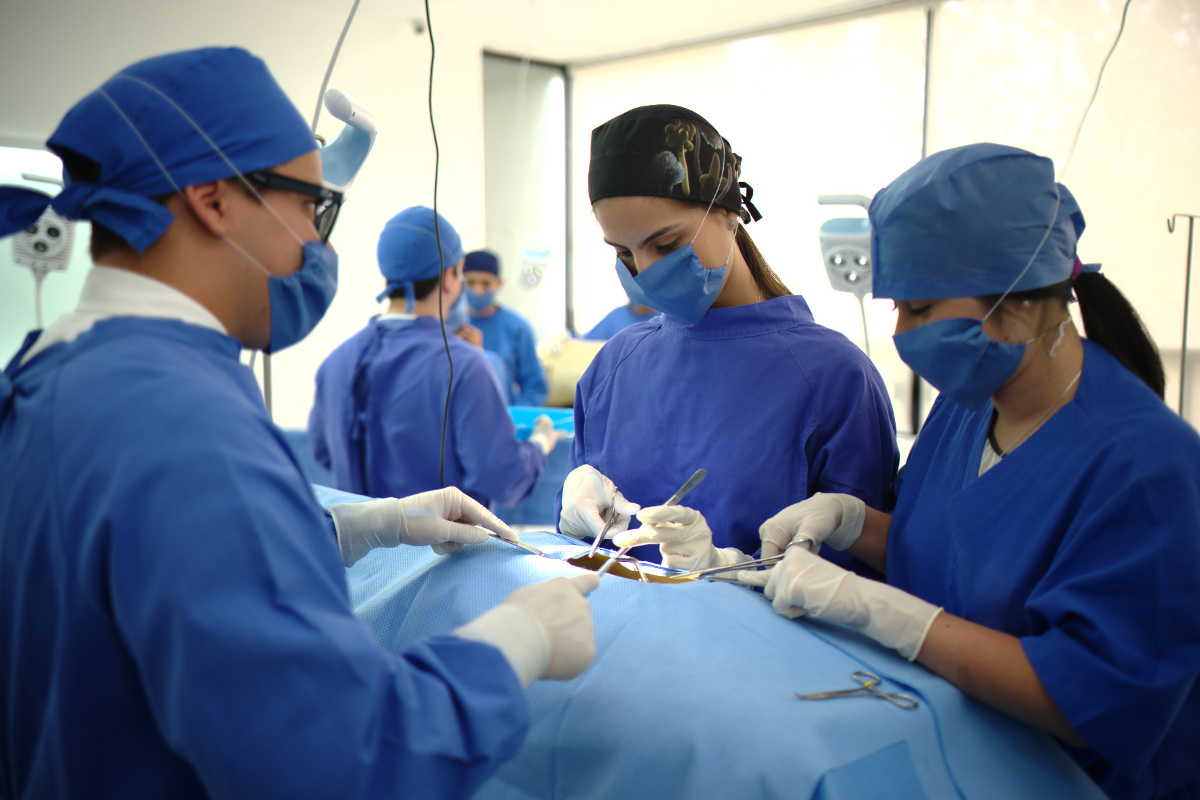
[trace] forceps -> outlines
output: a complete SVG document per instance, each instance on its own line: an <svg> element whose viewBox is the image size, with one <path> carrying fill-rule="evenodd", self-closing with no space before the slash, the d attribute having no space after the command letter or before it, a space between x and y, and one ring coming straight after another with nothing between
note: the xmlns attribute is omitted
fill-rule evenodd
<svg viewBox="0 0 1200 800"><path fill-rule="evenodd" d="M795 693L797 698L805 700L818 700L860 696L872 696L884 699L903 709L910 710L918 708L918 701L910 695L899 693L889 693L881 691L877 688L882 681L881 677L871 672L859 670L852 673L851 677L861 685L856 688L830 691L808 694Z"/></svg>
<svg viewBox="0 0 1200 800"><path fill-rule="evenodd" d="M692 475L663 505L672 506L677 504L700 482L706 477L706 470L702 468L695 471ZM625 556L634 545L627 545L621 549L614 555L597 571L597 575L604 575L621 557Z"/></svg>
<svg viewBox="0 0 1200 800"><path fill-rule="evenodd" d="M595 539L587 555L590 556L594 555L600 544L611 529L615 523L618 513L615 504L616 491L614 489L613 497L611 502L612 510L610 515L599 535Z"/></svg>

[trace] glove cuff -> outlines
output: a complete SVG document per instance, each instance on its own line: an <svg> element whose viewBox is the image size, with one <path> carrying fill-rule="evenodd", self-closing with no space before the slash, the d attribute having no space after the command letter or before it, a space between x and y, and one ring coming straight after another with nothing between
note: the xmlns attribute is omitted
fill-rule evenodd
<svg viewBox="0 0 1200 800"><path fill-rule="evenodd" d="M400 532L403 522L403 513L399 500L392 498L381 498L357 503L337 504L329 507L328 511L332 516L337 534L338 546L345 566L350 567L375 547L394 547L400 543Z"/></svg>
<svg viewBox="0 0 1200 800"><path fill-rule="evenodd" d="M544 455L548 456L555 446L556 442L549 434L544 432L535 430L529 436L527 441L539 447Z"/></svg>
<svg viewBox="0 0 1200 800"><path fill-rule="evenodd" d="M839 593L856 597L860 607L846 623L884 645L896 650L909 661L915 660L936 617L943 609L895 587L849 573ZM852 587L847 592L844 587Z"/></svg>
<svg viewBox="0 0 1200 800"><path fill-rule="evenodd" d="M825 543L837 550L844 550L851 546L861 535L864 526L866 511L865 502L855 496L844 494L835 494L831 497L835 497L841 506L841 520L837 528L825 539Z"/></svg>
<svg viewBox="0 0 1200 800"><path fill-rule="evenodd" d="M511 604L501 604L464 626L454 631L453 636L495 646L504 655L525 689L545 675L549 667L551 655L551 642L543 627L530 614Z"/></svg>

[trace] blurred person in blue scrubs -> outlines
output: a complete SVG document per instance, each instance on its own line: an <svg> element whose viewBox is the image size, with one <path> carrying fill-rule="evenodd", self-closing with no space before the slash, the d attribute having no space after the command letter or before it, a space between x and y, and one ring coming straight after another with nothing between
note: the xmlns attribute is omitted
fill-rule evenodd
<svg viewBox="0 0 1200 800"><path fill-rule="evenodd" d="M548 391L545 375L536 351L536 337L529 321L515 311L499 305L495 297L503 285L498 256L486 249L466 253L464 269L471 324L483 333L483 348L498 355L506 363L508 381L505 386L508 405L533 406L544 406Z"/></svg>
<svg viewBox="0 0 1200 800"><path fill-rule="evenodd" d="M575 437L561 498L560 531L584 538L595 538L613 513L616 545L653 544L635 554L689 570L746 560L759 548L759 526L779 509L822 491L845 492L889 508L898 456L893 411L882 378L861 350L841 334L817 324L804 299L789 292L747 234L745 224L759 217L746 184L739 184L742 160L712 125L694 112L677 106L655 105L629 110L593 130L588 192L605 241L616 250L615 275L633 302L660 310L660 315L617 332L602 348L576 386ZM687 496L684 506L659 507L698 467L707 470L707 478ZM831 556L851 565L853 560L831 550ZM635 515L642 526L626 532Z"/></svg>
<svg viewBox="0 0 1200 800"><path fill-rule="evenodd" d="M444 339L441 317L448 333L466 326L467 293L462 276L463 252L459 234L443 216L428 207L414 206L398 213L383 227L377 249L379 268L387 283L379 299L389 299L388 309L332 352L317 371L315 396L307 430L315 460L332 471L337 489L373 496L404 496L452 484L482 504L514 505L530 494L544 470L548 454L564 434L554 429L548 416L539 417L528 440L520 442L501 387L484 351L454 336ZM447 416L443 460L442 425L444 412Z"/></svg>
<svg viewBox="0 0 1200 800"><path fill-rule="evenodd" d="M570 678L586 667L594 650L586 595L597 579L526 586L461 630L424 640L398 656L383 650L351 611L344 569L375 546L430 545L440 554L487 539L482 526L508 538L515 535L479 504L455 490L321 508L266 409L252 372L238 361L242 347L276 353L304 337L324 314L337 288L337 256L325 242L342 196L322 184L322 163L307 125L260 60L243 50L214 48L162 55L126 67L70 109L47 143L64 161L65 188L54 199L22 187L0 187L0 237L25 229L50 205L61 217L92 223L92 261L76 310L29 336L0 378L0 688L6 699L0 721L0 793L4 798L261 797L467 797L520 747L529 723L524 688L538 678Z"/></svg>
<svg viewBox="0 0 1200 800"><path fill-rule="evenodd" d="M631 299L628 303L612 310L598 323L581 338L588 340L606 340L612 338L616 333L633 324L649 320L657 316L659 312L647 306L637 304Z"/></svg>
<svg viewBox="0 0 1200 800"><path fill-rule="evenodd" d="M939 674L969 694L1052 734L1112 799L1200 798L1200 436L1163 403L1164 375L1157 351L1129 302L1093 265L1083 265L1076 253L1084 215L1048 159L1006 145L974 144L933 154L880 191L870 206L875 297L894 298L898 311L895 344L906 364L941 391L902 471L897 503L891 514L846 495L820 495L784 510L762 526L764 556L786 548L785 560L766 574L739 573L747 581L763 584L777 611L847 624ZM811 554L811 541L843 549L886 573L887 583L863 580ZM1076 300L1088 338L1081 338L1067 309Z"/></svg>

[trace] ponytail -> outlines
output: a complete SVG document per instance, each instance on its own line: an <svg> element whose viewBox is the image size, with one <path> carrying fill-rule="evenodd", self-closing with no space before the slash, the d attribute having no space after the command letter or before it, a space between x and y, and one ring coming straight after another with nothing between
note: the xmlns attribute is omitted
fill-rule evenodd
<svg viewBox="0 0 1200 800"><path fill-rule="evenodd" d="M1165 378L1160 356L1155 345L1136 311L1115 285L1099 272L1082 272L1076 278L1073 285L1085 331L1089 340L1101 345L1144 382L1162 399L1165 395Z"/></svg>
<svg viewBox="0 0 1200 800"><path fill-rule="evenodd" d="M791 295L791 292L769 265L750 237L744 226L739 225L736 234L736 242L753 278L763 294L765 299Z"/></svg>

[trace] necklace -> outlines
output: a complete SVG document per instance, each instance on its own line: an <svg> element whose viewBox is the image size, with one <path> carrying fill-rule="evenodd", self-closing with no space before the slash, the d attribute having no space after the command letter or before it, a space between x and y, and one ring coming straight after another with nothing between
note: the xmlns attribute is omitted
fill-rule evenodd
<svg viewBox="0 0 1200 800"><path fill-rule="evenodd" d="M1009 454L1020 444L1055 410L1081 377L1082 371L1081 369L1071 380L1060 395L1034 422L1026 431L1012 443L1007 450L1002 450L996 441L994 433L995 424L998 418L998 412L994 409L988 433L988 441L994 451L1002 458Z"/></svg>

